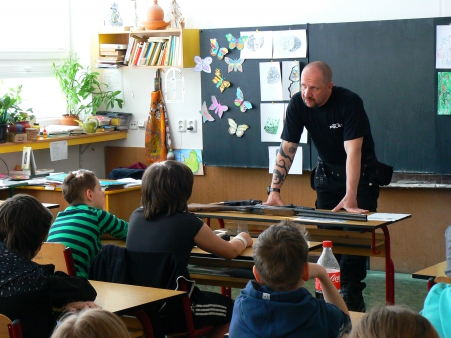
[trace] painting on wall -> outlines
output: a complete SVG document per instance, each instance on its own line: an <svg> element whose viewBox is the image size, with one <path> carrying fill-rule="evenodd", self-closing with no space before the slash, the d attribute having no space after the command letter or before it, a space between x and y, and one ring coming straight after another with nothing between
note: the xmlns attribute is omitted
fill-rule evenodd
<svg viewBox="0 0 451 338"><path fill-rule="evenodd" d="M174 150L175 160L183 163L187 165L192 171L194 175L204 175L203 166L202 154L202 150L198 149L178 149Z"/></svg>

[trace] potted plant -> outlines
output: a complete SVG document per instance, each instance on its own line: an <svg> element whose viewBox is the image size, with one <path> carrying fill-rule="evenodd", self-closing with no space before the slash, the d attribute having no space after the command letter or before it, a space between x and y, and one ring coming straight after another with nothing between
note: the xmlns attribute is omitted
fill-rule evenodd
<svg viewBox="0 0 451 338"><path fill-rule="evenodd" d="M25 114L29 117L34 118L34 116L28 116L28 113L24 112L20 109L18 105L21 101L20 94L22 87L22 85L18 85L17 89L10 88L8 93L4 94L0 99L0 143L6 143L8 124L16 120L16 116L20 115L25 117L25 115L21 115L21 113ZM32 111L32 109L28 109L27 111Z"/></svg>
<svg viewBox="0 0 451 338"><path fill-rule="evenodd" d="M88 66L85 68L80 64L78 56L74 53L70 53L68 57L63 60L62 64L57 65L53 64L54 73L59 83L66 100L68 109L68 114L64 114L62 120L62 124L66 124L64 117L67 117L72 120L79 119L79 114L83 113L95 115L99 107L104 104L106 109L113 108L116 103L122 109L123 100L118 98L120 91L113 91L109 90L107 85L98 81L99 73L91 71ZM72 123L72 125L78 125L77 121Z"/></svg>

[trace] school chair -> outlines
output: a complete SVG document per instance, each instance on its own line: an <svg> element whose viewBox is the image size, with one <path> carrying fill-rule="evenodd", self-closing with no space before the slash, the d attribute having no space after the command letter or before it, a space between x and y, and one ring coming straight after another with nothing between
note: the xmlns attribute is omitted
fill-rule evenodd
<svg viewBox="0 0 451 338"><path fill-rule="evenodd" d="M76 270L71 248L67 247L61 243L56 243L44 242L42 245L40 250L36 256L31 260L37 263L42 265L51 264L55 265L55 271L61 271L66 273L70 276L76 276Z"/></svg>
<svg viewBox="0 0 451 338"><path fill-rule="evenodd" d="M191 338L205 336L214 326L207 326L195 330L191 308L190 291L195 281L189 281L189 273L185 264L176 259L172 253L168 252L158 252L152 253L131 251L125 248L112 245L106 245L98 255L94 258L89 271L89 278L101 281L124 283L134 285L185 291L187 293L180 299L174 300L173 304L182 308L185 319L186 329L182 332L165 332L166 335L174 337L187 337ZM162 306L158 304L158 309Z"/></svg>
<svg viewBox="0 0 451 338"><path fill-rule="evenodd" d="M23 338L22 330L20 322L20 320L16 320L12 321L7 316L0 314L0 338Z"/></svg>

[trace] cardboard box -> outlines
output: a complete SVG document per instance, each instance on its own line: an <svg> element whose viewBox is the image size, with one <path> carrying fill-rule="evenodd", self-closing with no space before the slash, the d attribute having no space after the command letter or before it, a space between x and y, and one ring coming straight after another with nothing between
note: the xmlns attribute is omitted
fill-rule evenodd
<svg viewBox="0 0 451 338"><path fill-rule="evenodd" d="M7 133L7 142L26 142L27 140L27 134L25 133Z"/></svg>

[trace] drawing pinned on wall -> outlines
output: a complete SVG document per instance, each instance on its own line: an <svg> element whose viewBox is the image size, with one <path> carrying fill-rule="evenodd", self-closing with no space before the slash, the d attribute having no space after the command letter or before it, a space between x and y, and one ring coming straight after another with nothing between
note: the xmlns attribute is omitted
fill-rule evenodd
<svg viewBox="0 0 451 338"><path fill-rule="evenodd" d="M237 98L234 100L234 104L239 107L240 111L244 113L246 110L251 109L252 109L252 105L249 101L245 101L244 99L244 95L240 87L238 87L236 93Z"/></svg>
<svg viewBox="0 0 451 338"><path fill-rule="evenodd" d="M245 47L240 51L240 57L244 59L268 59L272 58L272 31L260 31L256 31L240 32L240 37L247 36L247 39L245 43Z"/></svg>
<svg viewBox="0 0 451 338"><path fill-rule="evenodd" d="M184 83L184 73L180 69L175 67L171 67L170 69L166 70L164 85L165 99L166 102L175 103L184 103L185 88Z"/></svg>
<svg viewBox="0 0 451 338"><path fill-rule="evenodd" d="M239 50L241 50L244 48L244 44L245 42L248 38L248 36L240 36L239 38L235 38L232 34L229 33L225 35L227 40L229 41L229 48L232 50L236 48Z"/></svg>
<svg viewBox="0 0 451 338"><path fill-rule="evenodd" d="M436 69L447 69L451 68L451 25L438 25L436 29Z"/></svg>
<svg viewBox="0 0 451 338"><path fill-rule="evenodd" d="M210 39L211 48L210 50L210 54L213 56L218 56L216 57L220 60L222 60L227 53L228 53L228 49L224 47L220 48L218 43L216 39L214 38L215 39Z"/></svg>
<svg viewBox="0 0 451 338"><path fill-rule="evenodd" d="M222 118L223 112L227 111L229 106L223 105L219 102L215 96L211 96L212 102L212 103L209 108L209 110L214 110L215 114L216 114L221 118Z"/></svg>
<svg viewBox="0 0 451 338"><path fill-rule="evenodd" d="M226 88L230 87L231 83L230 82L225 80L225 78L223 78L219 69L216 69L215 72L215 76L212 80L212 82L216 84L216 88L219 88L221 92L222 93Z"/></svg>
<svg viewBox="0 0 451 338"><path fill-rule="evenodd" d="M280 69L280 62L262 62L259 64L260 76L260 81L261 101L283 101L282 85Z"/></svg>
<svg viewBox="0 0 451 338"><path fill-rule="evenodd" d="M207 73L211 73L211 69L210 64L212 63L212 59L211 57L207 57L203 59L199 56L195 56L194 59L196 66L194 67L194 71L199 72L203 71Z"/></svg>
<svg viewBox="0 0 451 338"><path fill-rule="evenodd" d="M301 175L303 171L303 152L302 147L298 147L298 149L292 165L288 172L290 174L297 174ZM269 148L268 146L269 162L269 173L272 174L274 170L274 165L276 161L277 156L280 147L276 146L270 146ZM283 162L278 164L286 168L286 164Z"/></svg>
<svg viewBox="0 0 451 338"><path fill-rule="evenodd" d="M292 96L296 93L300 91L300 65L299 61L282 61L282 80L283 96L283 100L290 100Z"/></svg>
<svg viewBox="0 0 451 338"><path fill-rule="evenodd" d="M248 125L244 124L237 124L234 119L228 118L229 127L228 130L229 134L234 135L234 133L237 137L241 137L243 136L245 131L250 128Z"/></svg>
<svg viewBox="0 0 451 338"><path fill-rule="evenodd" d="M307 54L307 40L306 29L296 30L274 31L273 34L273 58L305 58Z"/></svg>
<svg viewBox="0 0 451 338"><path fill-rule="evenodd" d="M192 171L194 175L204 175L203 167L202 150L196 149L178 149L174 150L175 160L186 164Z"/></svg>
<svg viewBox="0 0 451 338"><path fill-rule="evenodd" d="M228 65L228 71L229 73L233 71L235 72L240 71L238 72L243 72L242 64L246 60L241 58L236 59L232 59L227 57L225 57L225 61Z"/></svg>
<svg viewBox="0 0 451 338"><path fill-rule="evenodd" d="M451 72L438 72L438 94L437 92L438 97L437 102L438 102L437 113L439 115L451 115Z"/></svg>
<svg viewBox="0 0 451 338"><path fill-rule="evenodd" d="M283 129L284 111L285 103L262 103L260 107L260 112L261 138L261 142L280 142L281 140L280 136Z"/></svg>
<svg viewBox="0 0 451 338"><path fill-rule="evenodd" d="M299 143L307 144L308 142L308 132L306 128L304 128L304 129L301 136ZM284 103L284 120L285 122L287 108L288 108L289 103Z"/></svg>
<svg viewBox="0 0 451 338"><path fill-rule="evenodd" d="M203 123L207 122L207 121L211 122L215 121L215 120L212 115L208 112L207 106L205 101L204 101L199 112L202 116Z"/></svg>

